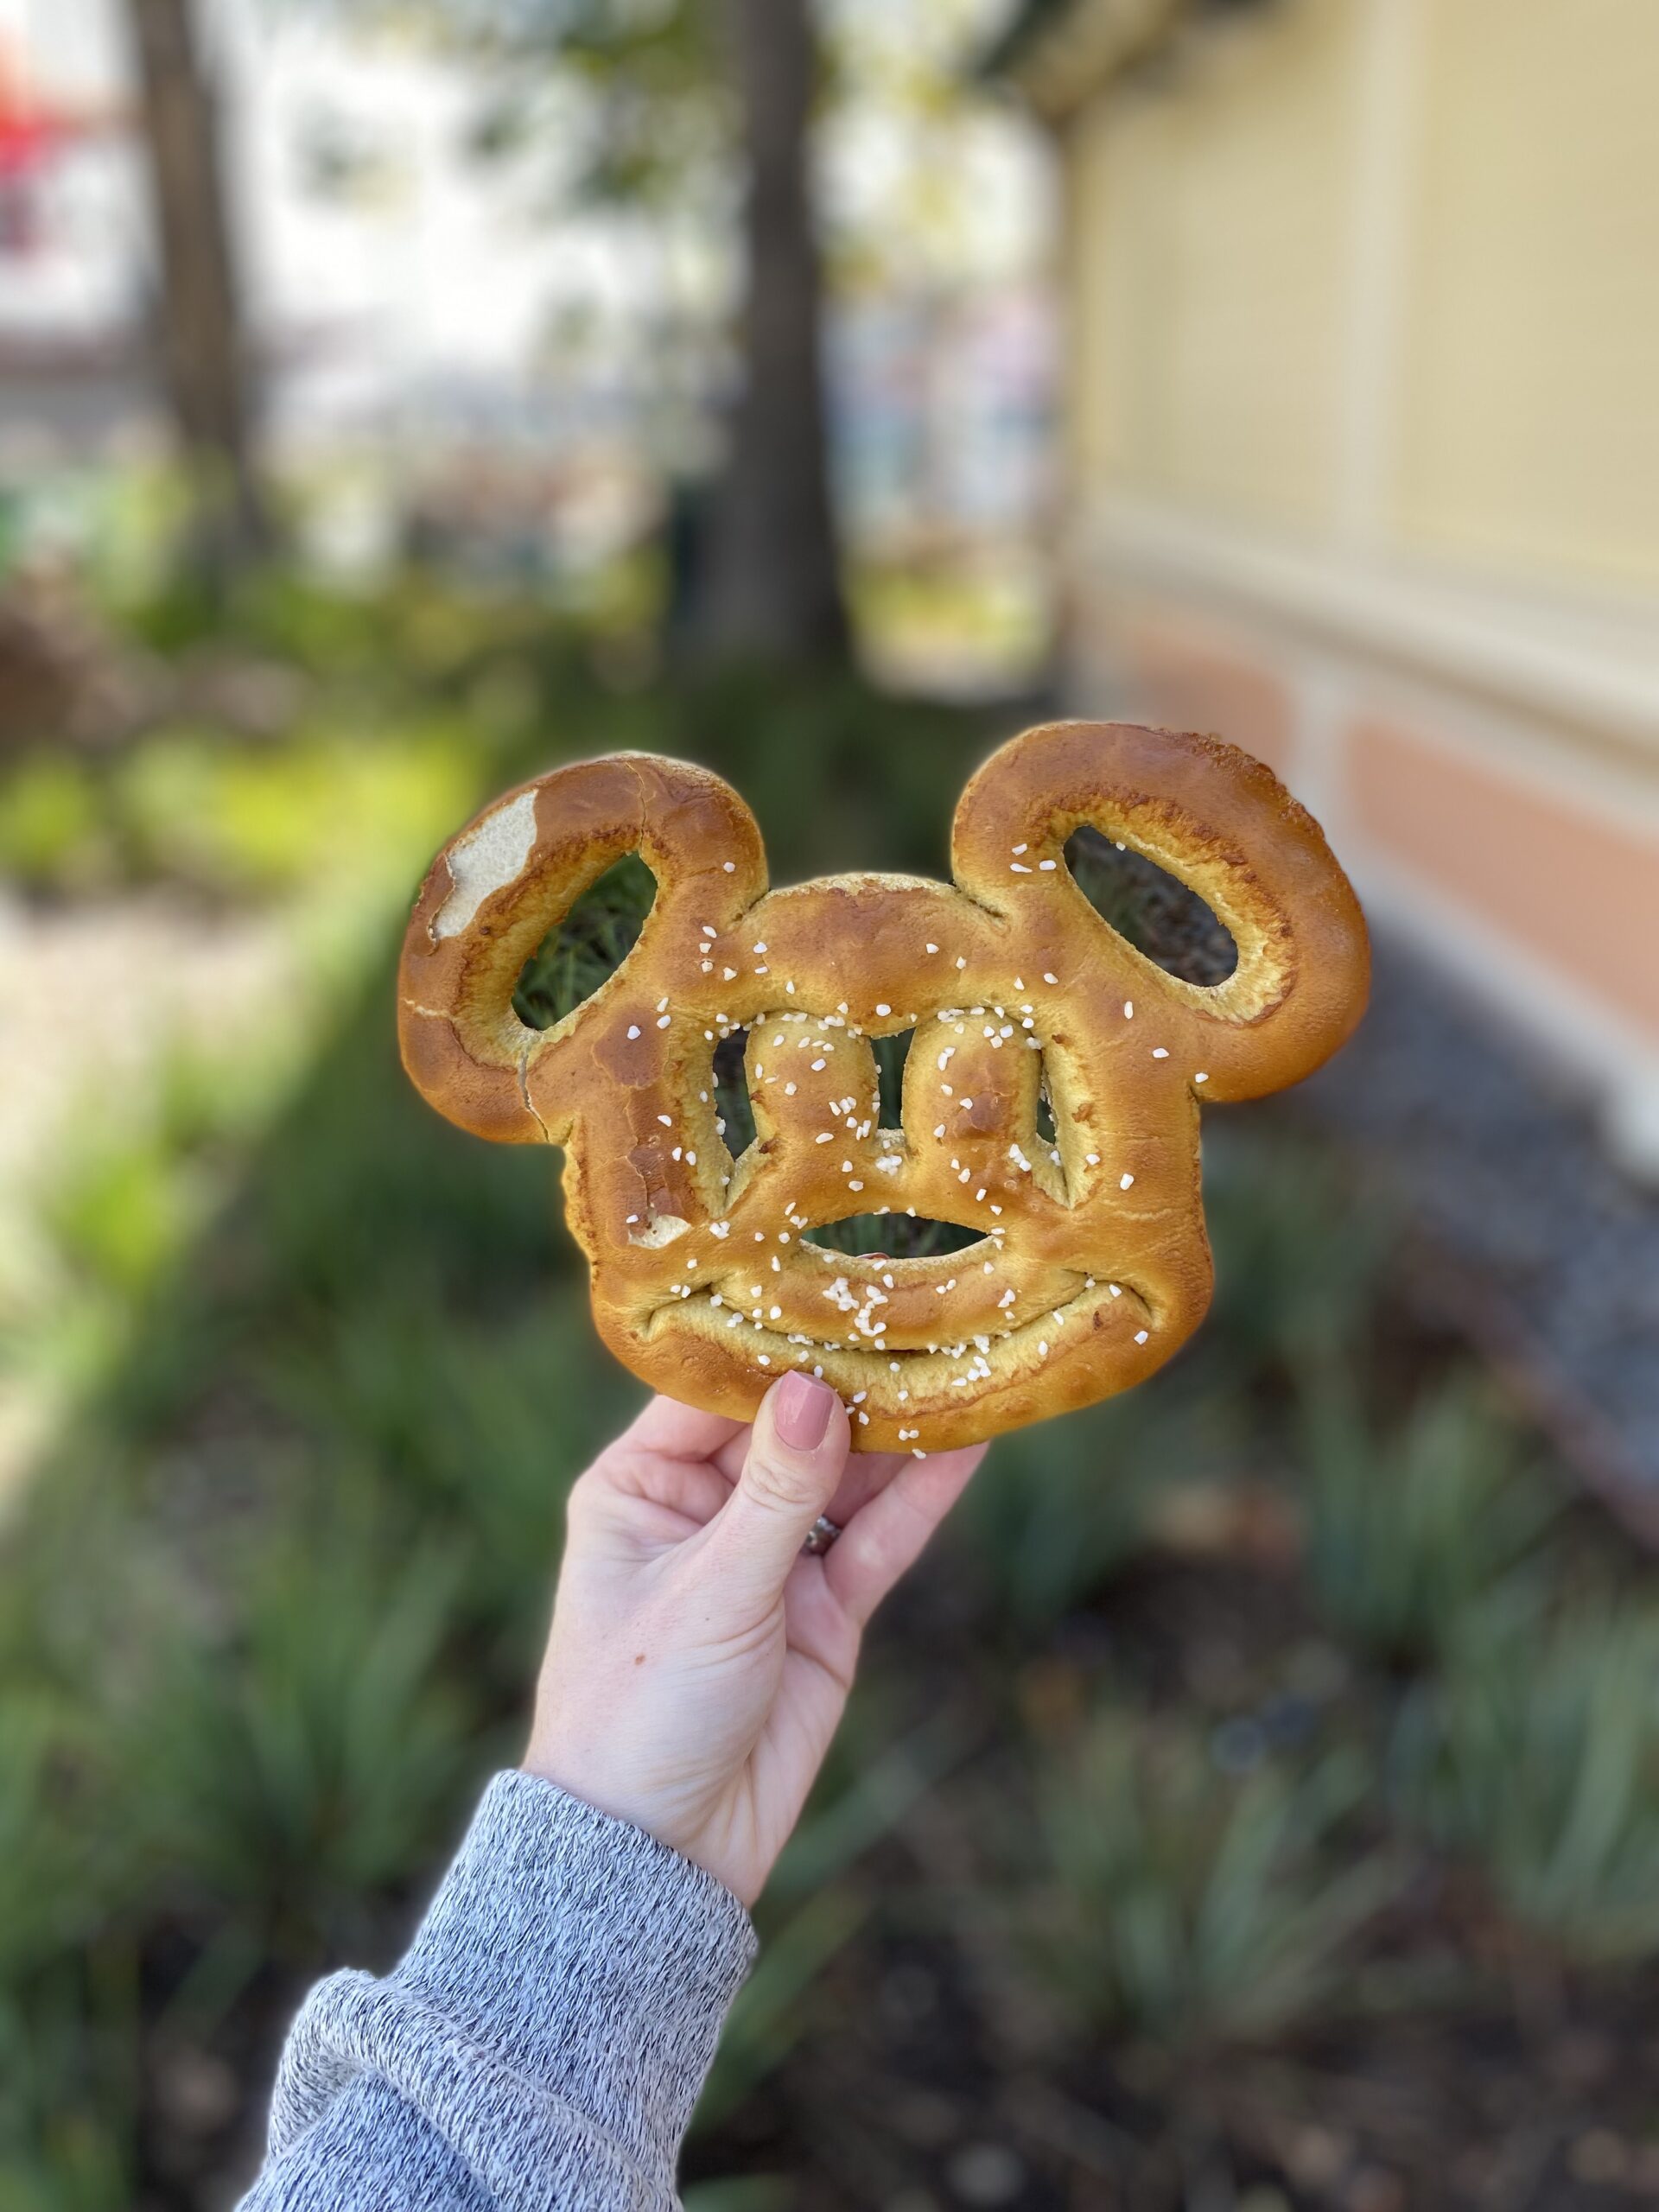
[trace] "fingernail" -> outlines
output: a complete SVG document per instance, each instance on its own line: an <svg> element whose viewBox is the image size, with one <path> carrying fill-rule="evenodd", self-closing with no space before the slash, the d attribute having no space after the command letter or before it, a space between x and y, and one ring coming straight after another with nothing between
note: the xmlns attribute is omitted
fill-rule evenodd
<svg viewBox="0 0 1659 2212"><path fill-rule="evenodd" d="M798 1372L790 1372L779 1384L773 1404L773 1423L778 1436L787 1446L802 1451L812 1451L823 1440L836 1394L824 1382Z"/></svg>

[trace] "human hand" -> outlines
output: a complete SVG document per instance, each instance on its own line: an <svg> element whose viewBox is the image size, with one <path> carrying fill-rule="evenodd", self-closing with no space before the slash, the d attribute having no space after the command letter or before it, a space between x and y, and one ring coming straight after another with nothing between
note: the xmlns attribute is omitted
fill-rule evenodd
<svg viewBox="0 0 1659 2212"><path fill-rule="evenodd" d="M796 1821L847 1703L863 1628L960 1494L986 1446L931 1455L849 1454L849 1414L828 1384L791 1372L770 1389L751 1427L658 1397L576 1483L569 1500L567 1542L524 1769L638 1826L702 1866L751 1905ZM821 1514L843 1532L822 1555L801 1548Z"/></svg>

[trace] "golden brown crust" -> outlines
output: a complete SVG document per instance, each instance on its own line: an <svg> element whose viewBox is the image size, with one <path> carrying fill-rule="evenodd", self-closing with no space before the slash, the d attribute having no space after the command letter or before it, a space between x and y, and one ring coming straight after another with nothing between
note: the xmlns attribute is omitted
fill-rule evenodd
<svg viewBox="0 0 1659 2212"><path fill-rule="evenodd" d="M1124 725L1056 722L1003 746L971 780L956 811L952 887L899 876L842 875L771 893L753 817L721 779L690 765L632 754L562 768L499 799L444 849L419 893L399 971L404 1065L429 1101L466 1128L499 1140L564 1144L567 1219L592 1265L596 1325L617 1357L658 1389L743 1418L786 1365L820 1370L854 1407L858 1447L937 1449L971 1441L1129 1388L1167 1359L1203 1318L1211 1284L1199 1188L1197 1099L1263 1096L1306 1075L1345 1039L1365 1005L1370 955L1358 903L1315 823L1258 761L1213 740ZM1071 880L1062 847L1081 822L1137 849L1198 892L1230 930L1240 953L1234 976L1210 989L1173 980L1109 929ZM540 1033L520 1024L511 1001L524 959L604 868L637 850L658 885L640 938L617 974L562 1022ZM939 1259L853 1258L803 1242L803 1231L859 1214L904 1210L981 1229L983 1242ZM719 1039L741 1028L756 1141L734 1162L718 1128L711 1058ZM899 1131L880 1128L871 1037L910 1030ZM1053 1142L1036 1137L1039 1075L1052 1106Z"/></svg>

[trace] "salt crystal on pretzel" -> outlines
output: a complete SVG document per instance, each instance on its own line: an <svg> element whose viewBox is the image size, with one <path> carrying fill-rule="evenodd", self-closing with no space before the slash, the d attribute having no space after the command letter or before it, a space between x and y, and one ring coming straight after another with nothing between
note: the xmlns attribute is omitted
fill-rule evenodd
<svg viewBox="0 0 1659 2212"><path fill-rule="evenodd" d="M1213 738L1079 721L1037 727L1003 746L969 783L954 817L951 885L891 875L842 874L771 893L755 820L732 788L703 768L641 754L562 766L496 801L444 848L423 884L402 952L398 1009L404 1066L428 1101L461 1127L493 1140L563 1145L568 1224L591 1264L594 1316L607 1346L652 1387L704 1409L748 1418L779 1367L808 1366L861 1408L855 1449L948 1449L1103 1398L1145 1379L1190 1337L1209 1305L1212 1273L1200 1201L1198 1102L1255 1098L1300 1080L1342 1045L1364 1009L1370 954L1360 907L1316 823L1260 762ZM1232 935L1238 963L1225 982L1202 987L1165 974L1096 914L1064 865L1065 840L1084 823L1188 884ZM639 938L613 976L551 1028L528 1028L512 1006L524 963L606 868L637 852L658 884ZM826 1250L806 1232L868 1212L877 1190L886 1211L976 1230L982 1242L930 1258ZM715 1043L743 1030L755 1139L734 1160L715 1109ZM874 1038L910 1031L899 1130L879 1127ZM778 1243L763 1311L728 1239ZM788 1061L789 1081L765 1072L768 1051ZM1047 1100L1054 1135L1038 1135L1039 1096Z"/></svg>

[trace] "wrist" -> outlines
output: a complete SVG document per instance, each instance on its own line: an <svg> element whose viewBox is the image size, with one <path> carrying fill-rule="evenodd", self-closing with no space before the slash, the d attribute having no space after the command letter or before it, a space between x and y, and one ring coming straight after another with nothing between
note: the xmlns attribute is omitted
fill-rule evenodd
<svg viewBox="0 0 1659 2212"><path fill-rule="evenodd" d="M522 1771L498 1776L486 1790L467 1836L393 1980L414 1997L425 1999L503 2063L570 2103L648 2169L668 2167L711 2056L722 2017L753 1959L754 1932L739 1900L715 1880L632 1823L609 1815L543 1777Z"/></svg>
<svg viewBox="0 0 1659 2212"><path fill-rule="evenodd" d="M746 1906L752 1904L760 1885L746 1882L745 1871L713 1844L709 1834L709 1808L702 1802L692 1807L666 1793L641 1788L618 1771L613 1762L563 1756L557 1750L531 1744L518 1770L529 1779L544 1783L607 1819L628 1825L709 1876Z"/></svg>

